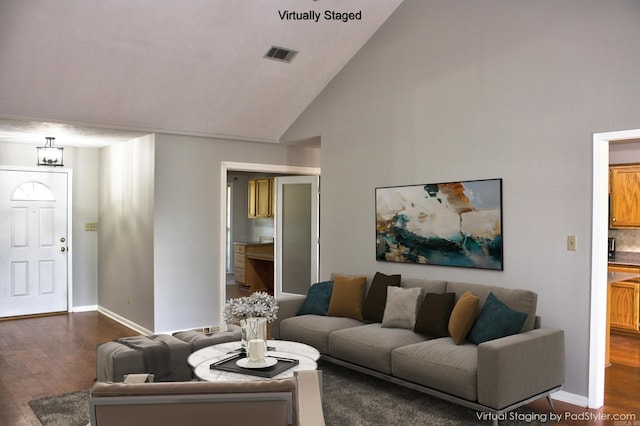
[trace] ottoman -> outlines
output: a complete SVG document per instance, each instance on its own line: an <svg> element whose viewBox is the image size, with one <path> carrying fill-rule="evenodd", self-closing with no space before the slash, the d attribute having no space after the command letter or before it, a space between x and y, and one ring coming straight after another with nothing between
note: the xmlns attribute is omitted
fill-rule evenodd
<svg viewBox="0 0 640 426"><path fill-rule="evenodd" d="M220 331L209 334L204 334L201 329L184 331L173 333L173 336L189 344L192 352L196 351L205 347L217 344L236 341L240 341L242 337L241 329L238 325L229 324L227 325L228 331Z"/></svg>
<svg viewBox="0 0 640 426"><path fill-rule="evenodd" d="M154 374L154 381L188 381L192 379L192 372L186 361L191 352L189 344L175 337L168 335L152 335L150 336L135 336L137 340L150 346L161 347L167 355L166 360L166 365L149 367L149 357L141 350L119 341L113 341L101 344L97 348L96 364L97 368L97 381L123 382L125 375L146 373Z"/></svg>

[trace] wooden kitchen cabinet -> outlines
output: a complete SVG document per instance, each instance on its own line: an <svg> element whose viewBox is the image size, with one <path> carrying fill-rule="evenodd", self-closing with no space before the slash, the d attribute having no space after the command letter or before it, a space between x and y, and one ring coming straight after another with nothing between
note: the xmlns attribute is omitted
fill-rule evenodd
<svg viewBox="0 0 640 426"><path fill-rule="evenodd" d="M234 251L234 280L246 290L253 291L273 291L274 279L273 280L274 268L274 247L273 243L233 243Z"/></svg>
<svg viewBox="0 0 640 426"><path fill-rule="evenodd" d="M640 332L639 324L640 320L640 282L636 279L610 283L609 294L609 322L612 330L624 331L636 333ZM639 267L609 266L609 271L622 272L638 273Z"/></svg>
<svg viewBox="0 0 640 426"><path fill-rule="evenodd" d="M234 253L233 260L234 270L234 281L243 285L246 281L246 261L245 256L246 246L245 244L233 243Z"/></svg>
<svg viewBox="0 0 640 426"><path fill-rule="evenodd" d="M257 179L250 179L248 185L248 190L249 194L248 201L248 218L269 218L273 217L273 178L259 178Z"/></svg>
<svg viewBox="0 0 640 426"><path fill-rule="evenodd" d="M610 228L614 229L619 228L640 228L640 165L629 165L625 166L610 166L610 178L609 182L610 186Z"/></svg>

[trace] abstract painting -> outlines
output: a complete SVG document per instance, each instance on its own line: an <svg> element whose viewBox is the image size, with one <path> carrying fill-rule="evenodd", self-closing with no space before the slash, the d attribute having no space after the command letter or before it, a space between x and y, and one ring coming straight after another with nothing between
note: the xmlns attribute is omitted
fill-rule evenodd
<svg viewBox="0 0 640 426"><path fill-rule="evenodd" d="M376 188L376 258L381 261L385 261L498 270L503 270L502 211L502 179L468 181Z"/></svg>

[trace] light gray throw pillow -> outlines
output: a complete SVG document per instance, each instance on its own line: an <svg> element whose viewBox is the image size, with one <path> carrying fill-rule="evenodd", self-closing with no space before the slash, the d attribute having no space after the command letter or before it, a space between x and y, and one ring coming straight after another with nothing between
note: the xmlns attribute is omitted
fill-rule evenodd
<svg viewBox="0 0 640 426"><path fill-rule="evenodd" d="M382 322L381 327L386 328L403 328L413 330L418 312L423 300L423 289L418 287L414 288L390 287L387 288L387 299Z"/></svg>

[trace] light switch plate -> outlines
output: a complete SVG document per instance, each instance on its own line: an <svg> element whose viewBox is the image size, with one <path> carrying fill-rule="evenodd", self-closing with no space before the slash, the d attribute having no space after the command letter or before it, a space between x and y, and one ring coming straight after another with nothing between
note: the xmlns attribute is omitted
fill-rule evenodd
<svg viewBox="0 0 640 426"><path fill-rule="evenodd" d="M97 231L98 225L97 223L85 223L85 231Z"/></svg>
<svg viewBox="0 0 640 426"><path fill-rule="evenodd" d="M569 235L567 238L567 250L570 251L576 251L576 236L572 235Z"/></svg>

